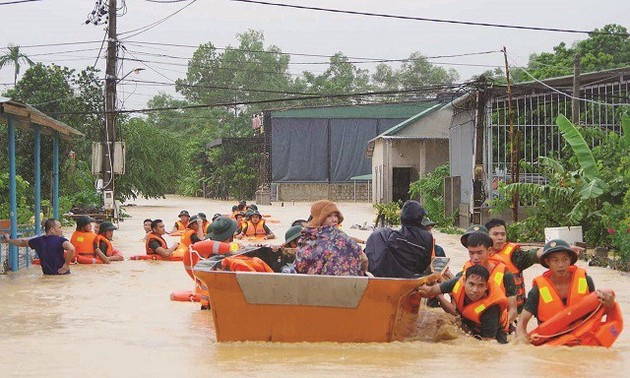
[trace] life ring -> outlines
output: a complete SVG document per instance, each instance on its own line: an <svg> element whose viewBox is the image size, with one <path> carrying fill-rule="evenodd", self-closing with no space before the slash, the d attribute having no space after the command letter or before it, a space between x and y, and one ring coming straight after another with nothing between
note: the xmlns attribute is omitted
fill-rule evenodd
<svg viewBox="0 0 630 378"><path fill-rule="evenodd" d="M582 345L587 346L598 346L611 347L623 329L623 317L618 303L608 309L602 306L597 295L594 291L575 304L556 314L528 334L533 345L568 346Z"/></svg>
<svg viewBox="0 0 630 378"><path fill-rule="evenodd" d="M200 241L191 245L183 256L183 261L184 267L187 273L192 279L197 281L193 271L193 269L200 259L206 259L212 255L225 254L238 250L238 244L234 243L228 243L205 239L207 240Z"/></svg>
<svg viewBox="0 0 630 378"><path fill-rule="evenodd" d="M199 302L201 298L200 294L198 293L194 293L191 291L175 291L170 294L170 297L171 301L192 302Z"/></svg>
<svg viewBox="0 0 630 378"><path fill-rule="evenodd" d="M138 255L132 256L128 259L137 261L144 260L166 261L181 261L184 259L181 257L175 257L171 256L166 258L161 256L157 254L152 254L148 255L144 254L146 255Z"/></svg>
<svg viewBox="0 0 630 378"><path fill-rule="evenodd" d="M79 255L75 257L75 259L76 263L80 264L84 264L88 265L93 264L103 264L103 262L98 256L94 255Z"/></svg>

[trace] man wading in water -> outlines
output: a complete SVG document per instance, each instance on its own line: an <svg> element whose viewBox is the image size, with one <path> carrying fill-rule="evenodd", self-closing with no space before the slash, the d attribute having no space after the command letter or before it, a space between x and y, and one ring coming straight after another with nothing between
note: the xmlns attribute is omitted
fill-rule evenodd
<svg viewBox="0 0 630 378"><path fill-rule="evenodd" d="M46 234L28 239L23 238L15 239L9 239L9 235L5 234L4 237L9 243L19 247L29 247L35 250L39 256L41 269L44 275L61 275L70 273L69 266L70 261L74 258L75 252L75 248L63 235L60 222L56 219L47 219L44 224L44 229ZM68 252L64 258L64 250Z"/></svg>

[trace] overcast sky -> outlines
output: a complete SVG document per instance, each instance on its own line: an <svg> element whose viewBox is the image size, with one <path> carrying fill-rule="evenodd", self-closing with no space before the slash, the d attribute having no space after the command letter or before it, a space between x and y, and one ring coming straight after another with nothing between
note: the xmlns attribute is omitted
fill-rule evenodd
<svg viewBox="0 0 630 378"><path fill-rule="evenodd" d="M267 45L274 44L284 52L332 55L340 51L349 56L391 59L407 58L415 50L427 56L457 54L501 49L505 45L514 65L525 65L531 53L551 51L552 47L563 41L569 44L588 36L577 34L514 30L390 19L282 8L220 0L198 0L185 9L157 26L124 42L129 52L126 56L153 61L146 64L130 62L124 63L122 75L137 67L146 68L142 73L129 75L137 79L168 82L185 76L186 60L151 56L146 53L191 57L195 48L139 45L128 43L142 41L194 45L211 41L216 47L237 46L236 34L251 29L263 32ZM473 0L267 0L273 2L330 8L431 18L587 30L614 23L629 27L630 0L519 1ZM104 26L85 25L85 20L94 7L94 0L47 0L11 5L1 5L12 0L0 0L0 53L6 53L5 47L10 43L23 46L21 50L35 61L63 65L78 69L94 64L104 32ZM118 18L118 33L142 27L167 16L190 3L186 1L166 4L161 4L144 0L126 0L127 13ZM499 53L485 55L436 59L431 62L458 70L462 81L489 68L503 66L503 56ZM130 109L145 107L147 100L160 91L175 94L173 86L130 85L119 86L119 99L124 101L123 108ZM10 87L13 80L13 67L0 69L0 93ZM325 71L326 65L293 65L290 70L297 75L304 69L317 73ZM310 62L327 60L322 58L292 56L291 62ZM29 45L92 41L87 44L35 47ZM104 72L106 62L101 58L96 65Z"/></svg>

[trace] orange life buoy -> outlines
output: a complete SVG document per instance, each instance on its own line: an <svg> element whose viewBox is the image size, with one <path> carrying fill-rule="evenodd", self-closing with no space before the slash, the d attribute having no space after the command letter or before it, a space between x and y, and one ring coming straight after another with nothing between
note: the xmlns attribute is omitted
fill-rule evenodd
<svg viewBox="0 0 630 378"><path fill-rule="evenodd" d="M183 257L175 257L171 256L166 258L161 256L157 254L153 254L145 255L147 254L143 255L138 255L132 256L128 259L138 261L142 260L146 260L167 261L182 261Z"/></svg>
<svg viewBox="0 0 630 378"><path fill-rule="evenodd" d="M614 307L607 309L602 306L596 293L594 291L578 302L553 316L533 330L529 335L533 345L572 346L580 345L589 346L599 346L610 347L615 341L623 329L623 319L619 304L615 303Z"/></svg>
<svg viewBox="0 0 630 378"><path fill-rule="evenodd" d="M103 262L97 255L81 254L75 257L75 259L77 264L88 264L86 265L95 264L103 264Z"/></svg>
<svg viewBox="0 0 630 378"><path fill-rule="evenodd" d="M200 296L198 293L194 293L191 291L177 291L170 294L170 298L172 301L193 302L199 302L200 300Z"/></svg>

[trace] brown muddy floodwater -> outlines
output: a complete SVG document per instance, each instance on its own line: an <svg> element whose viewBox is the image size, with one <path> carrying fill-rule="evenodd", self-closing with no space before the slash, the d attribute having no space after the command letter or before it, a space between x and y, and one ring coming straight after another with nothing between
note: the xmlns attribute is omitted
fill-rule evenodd
<svg viewBox="0 0 630 378"><path fill-rule="evenodd" d="M192 288L192 281L185 272L181 262L125 261L109 265L73 266L71 276L43 277L38 266L0 277L0 377L48 376L53 377L120 377L293 376L376 376L380 377L423 376L506 376L628 376L630 369L630 330L625 330L611 349L581 347L573 348L551 348L481 342L462 335L454 340L436 343L430 341L436 329L435 322L443 317L441 310L421 314L418 322L419 336L409 341L384 344L299 343L295 344L253 342L239 343L217 343L210 311L200 311L197 303L170 302L169 295L172 291ZM127 257L143 253L143 219L161 217L171 228L180 209L205 212L210 218L214 212L228 213L232 203L170 196L165 200L137 200L137 206L125 208L132 217L120 223L114 242ZM597 287L609 287L615 290L626 319L630 319L630 276L606 268L587 268ZM261 212L279 219L282 223L269 225L281 239L294 219L308 217L309 203L286 203L260 207ZM373 221L374 213L370 204L347 203L339 205L345 217L344 230L355 237L367 238L369 232L349 228L354 224ZM457 272L467 257L456 236L437 233L436 237L451 259L451 269ZM544 270L537 266L526 271L527 283ZM69 238L71 231L69 227L64 234Z"/></svg>

